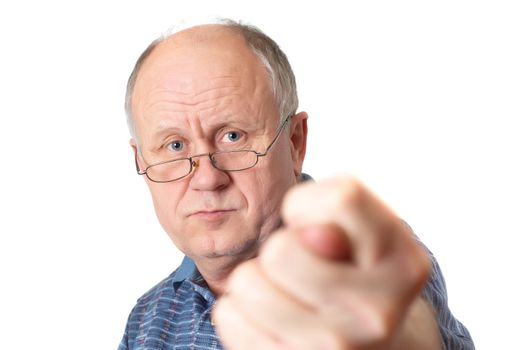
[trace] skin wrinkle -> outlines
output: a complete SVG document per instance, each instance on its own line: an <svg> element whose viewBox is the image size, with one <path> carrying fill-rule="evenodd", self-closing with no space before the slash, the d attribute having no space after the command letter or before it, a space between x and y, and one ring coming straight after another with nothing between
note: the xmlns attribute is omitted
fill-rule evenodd
<svg viewBox="0 0 527 350"><path fill-rule="evenodd" d="M218 97L204 101L194 102L190 103L190 102L179 101L161 100L158 101L154 104L150 106L146 106L146 110L154 109L160 111L166 110L168 111L172 110L168 107L172 106L195 107L202 103L207 103L213 105L210 107L205 107L202 109L209 109L214 107L213 103L227 96L218 96ZM183 108L180 110L176 110L174 111L182 113L187 112L190 108ZM163 107L155 107L160 104ZM236 96L238 95L230 94L230 96ZM164 110L163 108L166 104L166 108Z"/></svg>
<svg viewBox="0 0 527 350"><path fill-rule="evenodd" d="M232 94L232 91L240 90L240 86L236 86L232 86L224 87L212 87L203 92L193 93L187 93L175 90L161 89L152 91L151 94L162 94L166 93L169 97L165 100L159 100L155 102L159 103L180 104L186 106L192 107L200 104L200 103L213 101ZM220 95L213 98L208 98L205 96L201 101L196 99L201 96L216 90L226 90L224 95ZM173 98L178 95L182 95L183 97L192 99L194 101L177 100ZM150 106L147 105L147 110Z"/></svg>
<svg viewBox="0 0 527 350"><path fill-rule="evenodd" d="M224 111L230 107L233 103L234 98L230 97L225 101L220 101L217 99L218 102L214 104L211 103L210 106L199 107L195 113L195 114L209 116L212 121L208 124L212 124L216 122L214 119L221 119L223 123L230 122L235 118L230 118L231 120L227 120L226 117L222 115ZM162 116L167 116L167 120L171 117L176 117L180 115L184 115L188 113L187 111L181 111L176 108L156 108L149 110L145 111L145 114L151 115L152 114L159 114ZM156 133L163 130L167 125L174 124L166 120L161 120L156 128ZM172 106L178 106L175 102Z"/></svg>
<svg viewBox="0 0 527 350"><path fill-rule="evenodd" d="M239 98L241 94L233 94L232 92L223 94L218 94L212 98L196 102L186 102L188 101L173 99L178 95L174 92L170 92L170 99L157 98L155 97L163 93L159 93L159 92L148 98L155 100L144 107L144 113L149 114L157 113L161 112L165 109L172 112L181 113L187 113L194 108L204 104L204 107L199 107L200 110L212 109L223 102L222 99L228 98L231 99ZM179 109L176 107L181 107L182 105L184 108Z"/></svg>

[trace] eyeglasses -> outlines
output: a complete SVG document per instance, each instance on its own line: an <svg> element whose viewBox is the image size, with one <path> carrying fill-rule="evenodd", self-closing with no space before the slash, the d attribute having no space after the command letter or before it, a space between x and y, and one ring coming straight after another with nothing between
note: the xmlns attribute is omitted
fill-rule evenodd
<svg viewBox="0 0 527 350"><path fill-rule="evenodd" d="M208 156L214 168L223 171L233 172L246 170L252 168L257 164L260 157L266 156L278 139L291 117L289 115L281 124L275 136L263 153L260 153L253 150L243 150L219 151L212 153L204 153L185 158L179 158L160 162L149 165L142 171L140 170L137 159L137 152L135 162L138 175L146 175L149 180L159 183L165 183L175 181L183 178L189 175L198 164L196 158Z"/></svg>

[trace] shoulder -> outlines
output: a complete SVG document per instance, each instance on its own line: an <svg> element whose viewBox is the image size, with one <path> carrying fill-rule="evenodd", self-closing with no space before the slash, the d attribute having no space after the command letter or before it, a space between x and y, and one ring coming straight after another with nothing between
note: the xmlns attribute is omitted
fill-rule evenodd
<svg viewBox="0 0 527 350"><path fill-rule="evenodd" d="M191 275L195 268L194 262L189 258L185 256L180 266L169 275L144 294L138 299L136 307L149 305L157 301L161 298L174 298L176 293L176 289L179 284L189 276Z"/></svg>
<svg viewBox="0 0 527 350"><path fill-rule="evenodd" d="M128 326L137 325L138 320L144 322L152 317L155 317L158 312L168 307L168 304L177 304L181 302L181 295L178 296L176 290L181 292L181 288L178 286L195 270L195 265L192 260L185 256L180 266L161 281L141 296L137 301L129 316L128 322Z"/></svg>
<svg viewBox="0 0 527 350"><path fill-rule="evenodd" d="M430 263L430 276L420 295L431 305L435 312L437 324L443 340L443 347L446 349L453 349L474 350L474 344L468 329L458 320L454 316L449 307L447 290L445 280L439 264L433 254L411 230L409 225L405 223L414 236L416 240L428 255Z"/></svg>
<svg viewBox="0 0 527 350"><path fill-rule="evenodd" d="M169 312L177 301L177 297L173 282L177 279L178 272L181 268L181 266L141 296L137 301L130 313L127 322L124 334L120 345L119 350L126 349L135 349L146 341L147 334L151 328L158 329L159 323L170 318Z"/></svg>
<svg viewBox="0 0 527 350"><path fill-rule="evenodd" d="M136 307L139 306L145 306L150 304L159 299L160 297L165 296L174 295L174 288L173 284L174 282L174 278L180 268L179 267L171 273L165 278L158 283L137 299Z"/></svg>

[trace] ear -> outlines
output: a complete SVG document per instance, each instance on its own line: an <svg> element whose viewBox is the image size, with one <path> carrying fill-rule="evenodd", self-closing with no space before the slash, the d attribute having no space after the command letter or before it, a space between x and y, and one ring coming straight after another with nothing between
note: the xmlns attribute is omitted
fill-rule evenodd
<svg viewBox="0 0 527 350"><path fill-rule="evenodd" d="M136 168L137 171L142 170L146 168L146 165L140 154L139 149L137 142L133 137L132 139L130 139L129 143L133 151L136 165L137 169Z"/></svg>
<svg viewBox="0 0 527 350"><path fill-rule="evenodd" d="M300 175L302 171L302 166L304 159L306 151L306 145L308 129L307 124L307 120L308 116L306 112L300 112L292 117L290 121L289 136L291 155L293 161L294 167L294 171L296 178Z"/></svg>

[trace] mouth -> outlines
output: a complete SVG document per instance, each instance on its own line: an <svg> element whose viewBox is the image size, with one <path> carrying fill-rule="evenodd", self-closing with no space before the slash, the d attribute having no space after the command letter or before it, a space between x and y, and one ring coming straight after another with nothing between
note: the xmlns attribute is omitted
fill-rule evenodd
<svg viewBox="0 0 527 350"><path fill-rule="evenodd" d="M223 219L231 213L235 211L234 209L229 209L225 210L221 209L223 210L203 210L195 212L188 216L203 220L209 221L213 221Z"/></svg>

